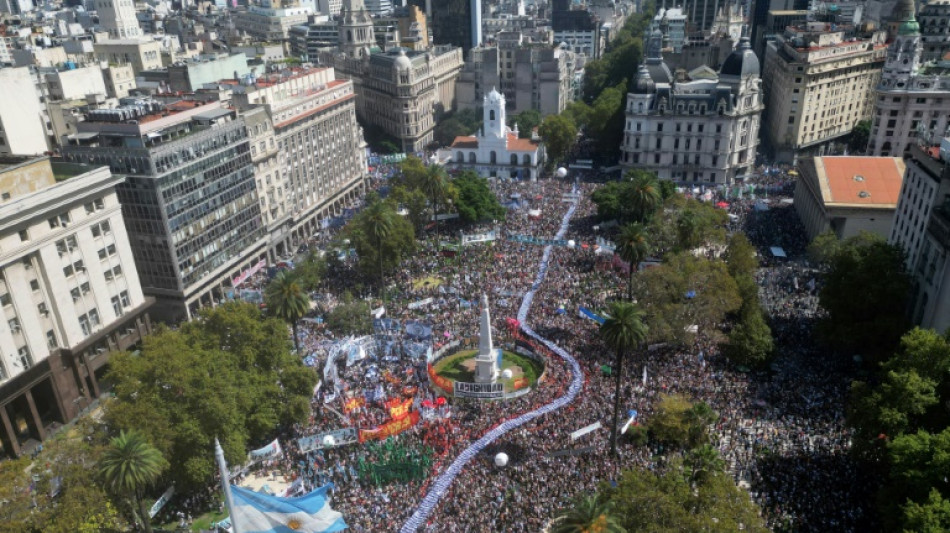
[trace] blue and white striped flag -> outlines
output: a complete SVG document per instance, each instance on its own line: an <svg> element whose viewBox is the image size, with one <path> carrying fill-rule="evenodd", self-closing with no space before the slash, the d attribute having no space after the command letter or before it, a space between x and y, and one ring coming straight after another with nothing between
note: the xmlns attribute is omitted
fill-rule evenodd
<svg viewBox="0 0 950 533"><path fill-rule="evenodd" d="M332 533L341 531L347 528L341 513L330 508L326 492L334 486L330 483L303 496L292 498L281 498L252 491L235 485L231 486L233 506L231 510L231 521L240 533Z"/></svg>

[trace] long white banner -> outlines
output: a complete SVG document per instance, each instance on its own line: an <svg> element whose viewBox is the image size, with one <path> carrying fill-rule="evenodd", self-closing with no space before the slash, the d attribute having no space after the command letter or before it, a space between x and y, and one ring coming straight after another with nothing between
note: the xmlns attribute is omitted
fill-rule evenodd
<svg viewBox="0 0 950 533"><path fill-rule="evenodd" d="M600 421L599 421L575 431L571 433L571 439L572 441L576 440L581 437L596 430L601 428L602 426Z"/></svg>

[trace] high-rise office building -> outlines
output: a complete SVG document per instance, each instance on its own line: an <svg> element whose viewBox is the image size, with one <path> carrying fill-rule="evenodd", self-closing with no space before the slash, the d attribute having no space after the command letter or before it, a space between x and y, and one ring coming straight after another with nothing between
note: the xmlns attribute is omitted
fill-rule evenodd
<svg viewBox="0 0 950 533"><path fill-rule="evenodd" d="M408 0L406 5L414 5L425 11L432 34L432 39L435 44L447 44L463 48L463 54L467 55L470 49L479 45L482 41L481 12L481 0Z"/></svg>
<svg viewBox="0 0 950 533"><path fill-rule="evenodd" d="M143 291L157 300L154 316L169 323L192 318L200 307L213 304L224 297L234 278L266 257L267 242L255 180L246 125L234 110L221 107L219 102L205 104L188 100L165 104L150 100L122 99L120 108L91 111L78 126L78 133L67 139L62 149L66 161L109 166L113 173L127 177L117 190L131 239L131 245Z"/></svg>

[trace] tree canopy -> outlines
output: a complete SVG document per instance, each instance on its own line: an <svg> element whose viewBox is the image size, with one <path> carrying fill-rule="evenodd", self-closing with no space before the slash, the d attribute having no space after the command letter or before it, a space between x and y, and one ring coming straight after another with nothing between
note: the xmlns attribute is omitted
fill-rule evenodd
<svg viewBox="0 0 950 533"><path fill-rule="evenodd" d="M534 128L539 127L542 121L542 117L538 111L533 109L527 109L515 115L511 119L512 126L517 126L519 138L531 138Z"/></svg>
<svg viewBox="0 0 950 533"><path fill-rule="evenodd" d="M563 161L566 157L575 143L577 134L577 128L573 121L568 117L563 114L561 115L551 115L545 118L539 128L539 134L543 139L548 159L548 165L553 166Z"/></svg>
<svg viewBox="0 0 950 533"><path fill-rule="evenodd" d="M503 219L506 210L499 202L496 195L491 191L486 180L471 171L461 171L452 182L458 192L457 196L456 205L461 221L465 223L471 223Z"/></svg>
<svg viewBox="0 0 950 533"><path fill-rule="evenodd" d="M365 274L376 278L381 283L386 272L393 269L406 257L414 253L416 244L414 230L411 222L396 214L394 202L390 200L384 201L371 194L367 199L367 207L353 218L347 226L346 231L358 256L360 270Z"/></svg>
<svg viewBox="0 0 950 533"><path fill-rule="evenodd" d="M759 509L751 500L747 492L737 486L731 477L717 467L706 453L697 457L692 466L686 466L681 459L673 459L667 467L652 470L634 469L625 471L615 487L605 487L603 491L609 502L613 503L612 513L628 533L698 533L702 532L733 533L737 531L752 533L766 533L768 529L759 513ZM696 476L697 467L706 469L702 475Z"/></svg>
<svg viewBox="0 0 950 533"><path fill-rule="evenodd" d="M158 449L172 466L167 475L184 491L210 483L214 472L213 438L219 436L229 463L243 463L248 448L272 438L278 426L306 421L309 411L309 402L317 377L313 370L306 367L292 354L285 324L277 318L262 318L256 306L230 301L213 309L204 309L197 320L183 324L178 331L161 328L145 339L140 354L120 353L112 357L108 377L115 385L115 399L106 406L104 417L111 431L136 430Z"/></svg>
<svg viewBox="0 0 950 533"><path fill-rule="evenodd" d="M728 314L737 311L742 303L736 283L729 274L725 263L720 260L712 260L687 253L669 254L663 264L645 270L634 278L634 292L640 305L645 311L650 332L649 342L664 342L685 343L693 337L688 328L695 326L707 335L712 335Z"/></svg>
<svg viewBox="0 0 950 533"><path fill-rule="evenodd" d="M830 261L830 269L825 278L825 283L820 293L820 304L827 312L827 316L820 324L819 330L827 344L849 358L858 353L872 361L878 361L894 350L900 337L909 328L905 313L911 287L910 278L905 269L903 255L900 249L879 239L869 240L866 235L845 240Z"/></svg>
<svg viewBox="0 0 950 533"><path fill-rule="evenodd" d="M885 529L897 531L945 531L950 519L950 486L947 482L947 474L950 470L950 345L946 337L929 330L915 328L902 337L897 352L881 364L878 375L873 375L869 381L853 382L847 420L854 429L854 452L881 472L878 502Z"/></svg>

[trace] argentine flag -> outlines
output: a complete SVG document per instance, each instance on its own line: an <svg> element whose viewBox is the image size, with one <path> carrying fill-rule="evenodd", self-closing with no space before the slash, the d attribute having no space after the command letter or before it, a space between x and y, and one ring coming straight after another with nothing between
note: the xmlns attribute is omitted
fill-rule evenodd
<svg viewBox="0 0 950 533"><path fill-rule="evenodd" d="M259 493L234 485L230 486L232 498L231 521L239 533L332 533L341 531L347 528L341 513L330 508L326 492L334 486L330 483L303 496L292 498L282 498Z"/></svg>

